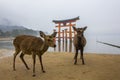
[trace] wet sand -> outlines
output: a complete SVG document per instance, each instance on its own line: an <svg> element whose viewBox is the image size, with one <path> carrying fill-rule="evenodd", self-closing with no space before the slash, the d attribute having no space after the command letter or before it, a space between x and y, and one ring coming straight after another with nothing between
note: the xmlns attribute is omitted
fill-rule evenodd
<svg viewBox="0 0 120 80"><path fill-rule="evenodd" d="M75 53L64 53L52 52L48 52L43 55L43 62L44 68L46 72L47 73L42 73L40 64L39 63L38 57L37 56L36 63L36 77L32 77L32 57L28 55L25 56L25 59L27 63L30 68L30 70L27 70L22 62L19 57L19 55L17 56L16 61L16 71L13 71L12 65L13 63L13 56L9 56L1 58L0 59L0 79L5 80L120 80L120 55L104 54L91 54L85 53L84 57L85 59L85 65L82 65L79 56L78 57L78 64L76 65L72 64L74 63L74 58L73 60L74 54ZM10 54L13 54L14 51L9 50ZM4 52L4 49L2 52L0 49L0 54Z"/></svg>

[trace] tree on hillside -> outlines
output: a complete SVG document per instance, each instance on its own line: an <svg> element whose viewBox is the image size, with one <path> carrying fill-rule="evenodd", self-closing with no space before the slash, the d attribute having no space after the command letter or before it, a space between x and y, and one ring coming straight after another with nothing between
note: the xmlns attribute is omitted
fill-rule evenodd
<svg viewBox="0 0 120 80"><path fill-rule="evenodd" d="M0 28L0 36L3 36L3 32Z"/></svg>

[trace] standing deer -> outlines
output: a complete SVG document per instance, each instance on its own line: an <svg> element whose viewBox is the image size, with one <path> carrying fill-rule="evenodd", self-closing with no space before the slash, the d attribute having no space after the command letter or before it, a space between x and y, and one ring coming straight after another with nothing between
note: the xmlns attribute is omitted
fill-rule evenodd
<svg viewBox="0 0 120 80"><path fill-rule="evenodd" d="M42 55L48 50L49 46L52 47L56 47L56 45L54 41L55 35L56 37L57 32L54 32L54 33L50 35L46 35L41 31L39 32L41 37L45 39L44 40L39 37L32 36L26 35L22 35L18 36L14 39L13 44L15 48L15 51L13 61L13 68L14 72L16 70L15 67L15 60L17 55L21 52L20 57L20 58L28 70L29 70L29 68L24 59L24 56L25 54L32 55L33 61L33 78L35 75L35 67L36 59L36 55L38 55L40 61L42 72L44 73L45 71L43 67L42 60Z"/></svg>
<svg viewBox="0 0 120 80"><path fill-rule="evenodd" d="M73 26L74 32L75 30L77 34L74 36L73 42L76 52L74 57L75 61L74 64L77 64L77 62L78 50L80 50L81 56L80 58L82 59L82 63L84 66L85 62L84 64L84 59L83 55L84 47L86 44L86 40L84 36L84 32L87 28L87 26L86 26L82 28L77 28Z"/></svg>

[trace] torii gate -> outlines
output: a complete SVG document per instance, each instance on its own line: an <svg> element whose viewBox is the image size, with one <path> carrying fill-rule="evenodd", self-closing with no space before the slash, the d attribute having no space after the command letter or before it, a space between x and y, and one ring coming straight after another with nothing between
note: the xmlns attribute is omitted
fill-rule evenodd
<svg viewBox="0 0 120 80"><path fill-rule="evenodd" d="M68 49L69 49L69 52L71 52L72 51L72 33L74 33L75 34L75 32L73 31L72 26L76 26L75 22L78 20L79 20L79 16L71 19L66 19L66 20L53 20L53 21L56 24L56 26L54 26L58 28L58 31L57 31L58 32L58 37L55 38L58 38L58 51L61 51L61 48L63 49L62 51L64 51L64 38L65 38L65 50L67 53ZM70 41L69 41L69 48L67 47L67 44L68 42L67 41L68 38ZM62 42L63 44L62 44L63 47L61 47L61 38L63 38ZM60 28L65 28L65 27L68 27L68 31L67 28L63 30L63 29ZM69 33L69 38L67 35ZM55 32L56 30L54 30ZM61 36L61 34L63 35ZM65 33L65 35L64 34ZM74 22L74 23L73 23ZM62 30L62 31L61 31ZM65 37L64 36L65 36Z"/></svg>
<svg viewBox="0 0 120 80"><path fill-rule="evenodd" d="M61 20L53 20L54 23L58 25L54 27L57 27L58 29L58 40L59 42L61 37L60 34L63 33L64 34L61 30L62 27L69 27L69 30L66 32L69 33L69 37L66 38L70 38L68 39L72 40L72 33L75 33L73 32L72 31L72 26L76 26L76 24L74 23L73 25L73 22L76 22L78 19L79 21L79 16L71 19ZM63 34L63 36L64 36L64 35Z"/></svg>

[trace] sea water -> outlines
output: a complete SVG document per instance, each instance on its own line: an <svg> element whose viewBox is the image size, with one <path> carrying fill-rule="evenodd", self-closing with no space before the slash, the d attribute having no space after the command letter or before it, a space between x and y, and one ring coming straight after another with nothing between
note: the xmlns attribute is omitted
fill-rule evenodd
<svg viewBox="0 0 120 80"><path fill-rule="evenodd" d="M100 41L116 45L120 46L120 36L118 35L100 35L102 36L98 35L100 36L95 35L93 36L86 36L87 43L84 50L85 53L93 53L108 54L120 54L120 48L118 48L107 45L99 43L96 41ZM14 50L14 47L12 43L14 41L10 40L12 41L0 41L0 49L7 49ZM51 47L47 50L50 51L54 51L54 48L51 48ZM57 47L56 48L56 52L58 52L58 43L56 42ZM63 46L62 45L64 44L61 43L61 52L64 52L62 48ZM72 52L76 51L74 49L73 43L72 45ZM68 47L68 53L69 51L69 41L67 45L68 45L67 49Z"/></svg>
<svg viewBox="0 0 120 80"><path fill-rule="evenodd" d="M93 36L86 36L87 43L84 49L84 52L87 53L93 53L108 54L120 54L120 48L118 48L111 46L99 43L96 41L100 41L108 43L115 45L120 46L120 36L118 35L101 35L97 36L99 35L95 35ZM63 52L63 48L62 50L63 44L61 40L61 50L60 48L61 52ZM72 42L72 52L75 52L74 47ZM69 53L69 39L67 45L68 46L67 49ZM55 49L49 48L50 51L53 51ZM56 51L58 51L59 50L57 45ZM55 43L58 45L58 42ZM65 46L65 43L64 44Z"/></svg>

